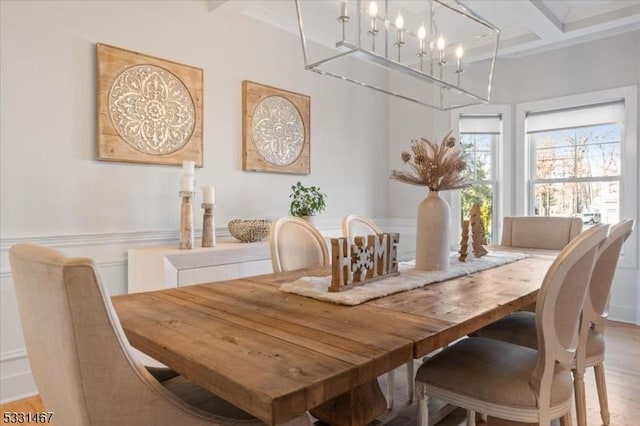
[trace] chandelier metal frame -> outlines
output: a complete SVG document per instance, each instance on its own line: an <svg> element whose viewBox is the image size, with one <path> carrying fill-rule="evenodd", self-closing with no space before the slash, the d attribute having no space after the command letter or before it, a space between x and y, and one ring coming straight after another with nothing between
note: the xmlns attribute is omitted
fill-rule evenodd
<svg viewBox="0 0 640 426"><path fill-rule="evenodd" d="M428 0L430 13L428 19L430 30L428 47L425 51L425 31L410 31L404 28L402 18L394 24L389 17L389 4L396 0L383 0L383 15L370 17L363 13L362 0L355 0L356 8L355 17L357 28L357 39L355 43L346 40L345 27L351 19L346 8L346 1L342 1L342 12L335 15L342 24L342 40L338 40L334 46L341 52L313 62L309 59L309 48L303 21L302 0L295 0L298 24L302 47L305 69L319 74L333 77L428 107L443 111L485 103L489 103L498 48L500 31L497 27L465 6L457 0ZM446 61L443 47L436 53L434 28L437 24L434 19L436 7L443 8L483 27L490 36L495 36L495 42L490 51L486 90L476 91L471 88L463 88L460 83L461 75L465 70L461 66L460 59L462 55L460 46L456 52L458 58L455 81L448 81L443 77L442 68ZM411 77L417 81L439 88L439 94L433 102L376 84L351 77L327 69L326 65L348 57L353 57ZM405 36L420 42L419 62L408 64L400 62L400 53L405 44ZM464 100L449 104L445 101L447 90ZM397 60L393 46L389 46L389 32L396 32ZM376 52L375 42L378 32L382 34L381 38L385 45L378 47L382 52ZM428 69L423 71L423 58L426 54L428 58ZM370 28L363 26L364 19L372 19ZM372 49L365 46L367 39L372 41ZM379 20L383 25L376 25Z"/></svg>

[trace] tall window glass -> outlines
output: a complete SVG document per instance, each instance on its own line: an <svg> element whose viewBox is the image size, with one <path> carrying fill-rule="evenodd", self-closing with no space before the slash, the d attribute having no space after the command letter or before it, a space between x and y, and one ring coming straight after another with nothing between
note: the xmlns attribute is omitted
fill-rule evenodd
<svg viewBox="0 0 640 426"><path fill-rule="evenodd" d="M620 219L621 143L623 136L624 103L615 102L557 111L541 112L527 115L527 136L531 151L530 202L534 215L551 216L580 217L586 227L600 222L615 223Z"/></svg>
<svg viewBox="0 0 640 426"><path fill-rule="evenodd" d="M497 149L501 135L502 125L501 115L461 115L459 121L460 144L464 150L468 168L468 176L471 186L462 190L460 200L461 221L469 218L472 205L476 202L480 208L481 221L484 229L484 244L493 244L495 237L494 223L496 223L495 213L496 197L496 161Z"/></svg>

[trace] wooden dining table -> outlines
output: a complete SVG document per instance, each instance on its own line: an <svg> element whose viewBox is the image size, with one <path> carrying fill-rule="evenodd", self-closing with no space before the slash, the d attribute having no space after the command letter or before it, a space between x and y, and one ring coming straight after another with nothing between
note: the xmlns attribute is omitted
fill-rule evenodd
<svg viewBox="0 0 640 426"><path fill-rule="evenodd" d="M553 258L548 256L532 256L520 261L377 299L355 306L344 306L280 291L279 286L303 276L321 276L331 274L327 267L264 275L150 292L115 296L112 300L127 337L133 346L214 393L271 425L280 424L308 410L316 417L331 425L365 425L385 411L385 401L377 382L377 377L416 358L420 358L510 313L535 303L538 290Z"/></svg>

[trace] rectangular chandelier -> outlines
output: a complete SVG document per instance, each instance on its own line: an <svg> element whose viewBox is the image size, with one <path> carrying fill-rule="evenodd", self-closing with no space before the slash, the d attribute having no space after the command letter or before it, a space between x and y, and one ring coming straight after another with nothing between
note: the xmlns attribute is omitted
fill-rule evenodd
<svg viewBox="0 0 640 426"><path fill-rule="evenodd" d="M374 1L352 0L334 1L295 0L298 24L301 38L305 69L337 78L442 111L489 102L499 39L499 29L456 0L382 0Z"/></svg>

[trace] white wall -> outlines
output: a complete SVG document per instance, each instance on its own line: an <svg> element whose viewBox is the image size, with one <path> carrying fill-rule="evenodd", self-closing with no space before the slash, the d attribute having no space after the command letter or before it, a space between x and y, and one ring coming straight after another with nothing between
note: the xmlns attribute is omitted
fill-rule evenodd
<svg viewBox="0 0 640 426"><path fill-rule="evenodd" d="M237 217L274 217L287 214L289 186L297 180L319 184L329 196L326 218L338 218L346 211L357 210L376 217L386 213L386 198L374 198L372 183L382 184L387 177L378 173L386 167L386 119L385 96L304 71L299 38L246 18L227 18L209 12L204 2L143 2L2 2L2 177L2 237L70 233L175 229L178 224L177 205L178 167L146 166L95 161L95 45L98 41L204 68L204 168L196 171L196 182L216 184L218 224ZM311 95L311 177L243 172L241 167L241 80L247 79ZM370 188L346 194L344 189ZM348 176L347 183L337 179Z"/></svg>
<svg viewBox="0 0 640 426"><path fill-rule="evenodd" d="M534 55L505 59L497 60L491 103L511 105L513 118L516 104L640 84L640 30L630 33ZM390 164L392 168L401 167L399 153L409 146L409 140L425 135L438 138L450 128L451 122L449 113L433 112L425 113L415 105L390 100L389 145ZM637 249L640 245L640 233L637 225L626 247L632 247L633 259L622 259L616 274L611 299L610 318L640 324L640 256ZM414 219L418 202L424 197L422 189L390 182L390 216ZM523 214L524 206L515 205L518 189L512 184L510 191L504 194L504 214ZM640 186L637 181L627 183L634 185L635 199L628 201L625 210L638 221L638 201L640 197ZM516 157L519 147L511 147L511 158L505 158L505 165L518 164ZM517 141L515 126L506 130L510 141ZM637 166L640 158L631 161ZM486 64L475 64L472 66L486 66ZM640 143L634 140L637 147Z"/></svg>
<svg viewBox="0 0 640 426"><path fill-rule="evenodd" d="M26 239L56 247L71 255L92 256L97 262L103 280L113 294L126 292L126 249L134 245L175 243L179 221L179 167L102 162L96 161L95 42L101 42L203 68L204 72L204 167L196 170L196 184L216 184L216 220L219 235L225 232L226 223L233 218L274 218L288 214L289 187L298 180L320 186L328 195L326 212L320 217L320 225L330 229L339 227L339 219L350 212L383 219L387 214L387 104L385 95L304 71L299 37L233 13L209 12L207 1L117 2L85 1L1 1L0 6L0 79L1 83L0 162L0 225L2 239L0 246L0 400L14 399L33 391L7 258L8 247ZM311 176L242 172L241 167L241 81L247 79L311 96ZM196 208L196 229L202 221Z"/></svg>

